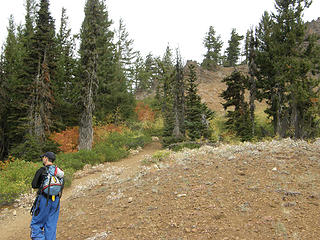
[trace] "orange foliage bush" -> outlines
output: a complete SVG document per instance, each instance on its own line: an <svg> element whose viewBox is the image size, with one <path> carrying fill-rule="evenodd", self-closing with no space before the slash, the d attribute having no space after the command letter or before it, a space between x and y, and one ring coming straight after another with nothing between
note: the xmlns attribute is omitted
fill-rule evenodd
<svg viewBox="0 0 320 240"><path fill-rule="evenodd" d="M63 152L68 153L72 152L76 152L78 151L79 131L79 127L71 127L73 128L68 128L64 131L58 133L56 132L53 133L50 138L54 141L58 143L60 145L59 149ZM121 132L123 131L125 127L121 126L117 126L113 124L107 124L109 125L95 126L94 129L93 144L102 140L108 133L113 132Z"/></svg>
<svg viewBox="0 0 320 240"><path fill-rule="evenodd" d="M142 102L138 102L136 107L135 110L136 113L138 117L139 122L140 121L149 121L153 122L155 119L155 114L151 108L147 105Z"/></svg>
<svg viewBox="0 0 320 240"><path fill-rule="evenodd" d="M64 131L58 133L56 132L53 133L50 138L54 141L58 143L60 146L60 150L64 152L77 152L78 150L78 145L79 131L79 127L71 127L73 128L68 128Z"/></svg>

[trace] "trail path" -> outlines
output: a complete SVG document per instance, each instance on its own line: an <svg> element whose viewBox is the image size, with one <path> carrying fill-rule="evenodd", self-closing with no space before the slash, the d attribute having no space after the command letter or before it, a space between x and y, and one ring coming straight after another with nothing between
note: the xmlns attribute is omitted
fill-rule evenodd
<svg viewBox="0 0 320 240"><path fill-rule="evenodd" d="M77 176L82 175L84 176L82 177L74 179L70 188L66 188L63 194L63 197L61 201L61 208L58 229L64 227L59 223L62 222L73 217L65 213L70 212L69 208L78 209L77 204L73 204L75 198L81 201L82 198L89 198L83 194L98 185L105 184L111 184L117 181L123 181L123 179L128 179L137 174L141 165L141 160L147 155L151 155L156 151L161 149L161 144L158 142L152 142L146 146L138 153L121 160L121 161L102 164L97 167L90 168L76 174ZM1 216L0 221L0 240L25 240L29 239L29 226L31 219L29 212L29 207L26 208L12 209ZM76 231L78 222L71 222L69 224L73 231ZM83 239L73 237L69 238L65 238L59 234L59 229L57 239Z"/></svg>
<svg viewBox="0 0 320 240"><path fill-rule="evenodd" d="M61 206L60 218L58 223L57 240L213 240L287 240L310 240L319 239L320 231L319 225L320 187L320 139L312 143L287 139L278 141L247 143L236 145L223 145L216 147L204 146L196 150L185 149L181 152L171 152L161 161L148 165L140 164L147 154L151 155L161 147L159 143L153 142L136 155L115 163L107 163L96 168L88 168L82 173L87 175L74 181L72 187L65 192ZM29 235L29 221L28 210L17 209L14 217L11 209L7 217L0 219L0 240L27 240Z"/></svg>

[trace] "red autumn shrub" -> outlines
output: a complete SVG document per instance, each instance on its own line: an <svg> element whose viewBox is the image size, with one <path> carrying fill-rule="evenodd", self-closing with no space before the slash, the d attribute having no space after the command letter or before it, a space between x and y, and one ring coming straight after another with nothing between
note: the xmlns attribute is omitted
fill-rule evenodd
<svg viewBox="0 0 320 240"><path fill-rule="evenodd" d="M57 133L59 132L54 132L50 138L54 141L56 142L61 146L59 147L61 151L67 153L72 152L76 152L78 151L79 131L79 127L71 127L73 128L68 128L64 131ZM113 132L121 132L126 128L123 126L118 126L114 124L106 124L108 125L96 126L94 128L93 144L103 140L103 139L108 133Z"/></svg>
<svg viewBox="0 0 320 240"><path fill-rule="evenodd" d="M62 152L77 152L78 150L78 145L79 131L79 127L71 127L73 128L68 128L64 131L58 133L56 132L53 133L50 138L54 141L58 143L61 146L59 147Z"/></svg>
<svg viewBox="0 0 320 240"><path fill-rule="evenodd" d="M140 121L149 121L153 122L155 119L155 114L151 108L146 104L145 104L142 102L138 102L136 107L135 110L136 113L138 117L139 122Z"/></svg>

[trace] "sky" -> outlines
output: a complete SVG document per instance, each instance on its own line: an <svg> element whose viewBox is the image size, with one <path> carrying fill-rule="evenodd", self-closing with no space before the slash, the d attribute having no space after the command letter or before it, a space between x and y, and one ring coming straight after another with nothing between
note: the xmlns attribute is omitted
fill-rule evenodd
<svg viewBox="0 0 320 240"><path fill-rule="evenodd" d="M130 39L134 40L134 49L140 51L144 56L151 52L154 56L163 56L167 46L174 50L179 49L181 56L183 60L193 60L202 62L205 51L203 44L203 40L211 25L215 28L216 34L221 36L222 41L224 42L223 49L227 47L232 28L236 29L237 33L244 35L249 28L257 26L264 11L275 12L274 5L274 0L162 0L105 0L110 18L114 23L112 26L112 30L117 28L120 18L123 20ZM66 13L69 18L69 26L74 34L79 33L80 28L84 17L84 5L86 0L50 0L50 10L54 19L56 20L56 28L59 29L61 12L62 7L66 8ZM0 11L0 41L1 47L5 40L7 35L8 17L12 14L17 24L24 22L25 10L25 0L14 0L6 1L2 0ZM304 12L304 21L309 21L316 20L320 15L320 0L313 0L311 7Z"/></svg>

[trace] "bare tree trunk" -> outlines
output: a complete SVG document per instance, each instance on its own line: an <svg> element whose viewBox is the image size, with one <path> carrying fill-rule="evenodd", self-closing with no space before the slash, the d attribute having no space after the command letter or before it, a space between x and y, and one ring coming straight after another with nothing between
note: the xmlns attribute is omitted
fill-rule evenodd
<svg viewBox="0 0 320 240"><path fill-rule="evenodd" d="M84 109L81 115L79 130L79 147L78 145L79 150L86 149L84 150L89 150L92 148L93 140L93 131L92 120L94 107L94 99L93 101L94 93L94 85L97 84L96 66L96 62L95 60L93 66L92 73L91 73L87 71L87 78L88 80L87 85L85 90L84 103Z"/></svg>
<svg viewBox="0 0 320 240"><path fill-rule="evenodd" d="M29 126L30 124L29 133L30 135L35 136L42 142L45 138L46 130L49 130L48 120L48 116L50 116L50 112L45 110L49 104L47 101L47 94L48 87L47 85L50 81L50 75L46 63L46 58L44 55L44 59L42 65L39 58L38 65L38 73L35 79L33 92L32 99L29 112ZM49 78L47 83L45 78Z"/></svg>
<svg viewBox="0 0 320 240"><path fill-rule="evenodd" d="M280 137L282 138L286 137L288 128L289 126L289 115L287 110L283 111L282 112L280 127Z"/></svg>
<svg viewBox="0 0 320 240"><path fill-rule="evenodd" d="M292 112L292 118L291 120L293 128L294 126L295 133L294 131L294 136L296 139L300 139L301 138L303 134L302 133L302 129L301 118L300 113L297 106L297 102L295 98L293 97Z"/></svg>
<svg viewBox="0 0 320 240"><path fill-rule="evenodd" d="M256 90L256 83L255 79L257 71L257 67L255 61L256 56L255 51L255 40L253 36L253 31L251 30L250 44L249 55L249 61L250 87L250 97L249 102L250 108L250 112L251 128L252 136L254 136L255 132L255 115L254 117L255 110Z"/></svg>
<svg viewBox="0 0 320 240"><path fill-rule="evenodd" d="M281 134L281 117L282 113L281 98L281 94L278 89L277 97L276 118L276 135L279 135L277 136L282 137Z"/></svg>
<svg viewBox="0 0 320 240"><path fill-rule="evenodd" d="M180 138L182 136L180 126L179 116L177 107L175 105L174 110L174 119L175 119L174 123L173 136L177 138Z"/></svg>
<svg viewBox="0 0 320 240"><path fill-rule="evenodd" d="M184 137L184 107L185 102L184 99L184 90L183 73L183 69L179 57L177 59L175 80L173 92L174 92L174 106L173 108L174 112L175 124L174 122L173 136L177 138L181 138ZM177 52L177 56L179 56L179 55Z"/></svg>
<svg viewBox="0 0 320 240"><path fill-rule="evenodd" d="M87 106L86 106L84 111L82 112L80 121L79 134L79 150L83 149L88 150L92 149L93 137L92 116L92 111L93 113L92 106L93 105L89 105Z"/></svg>
<svg viewBox="0 0 320 240"><path fill-rule="evenodd" d="M179 95L178 97L179 92L177 91L173 91L175 92L174 101L173 112L174 110L174 123L173 136L177 138L181 138L183 136L182 132L181 117L181 109L178 108L181 107L179 103Z"/></svg>

